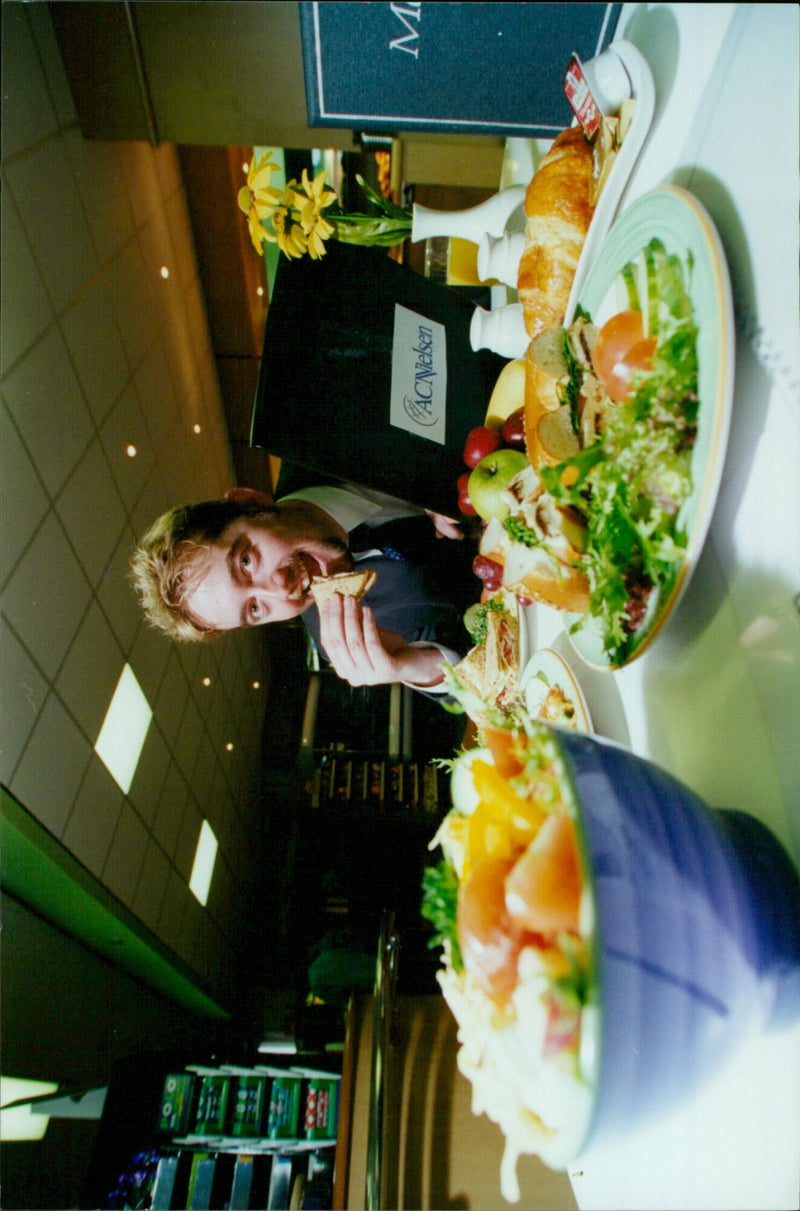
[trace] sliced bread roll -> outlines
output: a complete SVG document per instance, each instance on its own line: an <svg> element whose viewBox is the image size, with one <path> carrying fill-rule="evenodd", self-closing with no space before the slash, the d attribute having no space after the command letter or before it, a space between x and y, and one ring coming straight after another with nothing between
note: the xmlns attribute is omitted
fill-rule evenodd
<svg viewBox="0 0 800 1211"><path fill-rule="evenodd" d="M578 263L593 214L594 178L595 172L593 151L580 126L565 129L553 142L528 186L525 202L526 224L526 247L520 262L518 274L518 296L522 304L526 328L531 339L545 329L562 324Z"/></svg>

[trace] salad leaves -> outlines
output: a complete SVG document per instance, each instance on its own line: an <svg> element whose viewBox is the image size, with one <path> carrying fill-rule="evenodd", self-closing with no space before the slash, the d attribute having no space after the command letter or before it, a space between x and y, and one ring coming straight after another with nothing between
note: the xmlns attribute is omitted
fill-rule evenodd
<svg viewBox="0 0 800 1211"><path fill-rule="evenodd" d="M632 308L646 306L647 329L656 339L652 370L638 375L631 399L607 409L602 436L590 446L556 466L542 468L541 476L546 489L561 503L577 507L587 520L587 541L583 561L590 583L590 613L599 620L608 657L614 666L625 664L640 640L637 633L651 604L669 595L680 573L688 538L678 516L692 489L691 456L696 435L698 404L697 328L680 258L667 253L661 240L653 239L644 250L646 298L641 300L633 262L622 270Z"/></svg>

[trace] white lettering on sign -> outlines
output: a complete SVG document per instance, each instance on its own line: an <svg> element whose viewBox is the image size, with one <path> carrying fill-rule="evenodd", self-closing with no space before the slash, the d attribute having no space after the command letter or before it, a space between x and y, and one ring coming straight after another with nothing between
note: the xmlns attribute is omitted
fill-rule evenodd
<svg viewBox="0 0 800 1211"><path fill-rule="evenodd" d="M446 331L443 326L396 303L394 321L390 404L390 423L394 426L442 445L445 441L447 378Z"/></svg>
<svg viewBox="0 0 800 1211"><path fill-rule="evenodd" d="M408 0L404 5L393 1L390 5L391 13L398 18L407 32L401 36L391 39L389 44L390 50L398 50L409 54L418 60L419 52L419 29L410 24L410 20L420 23L422 4L421 0Z"/></svg>

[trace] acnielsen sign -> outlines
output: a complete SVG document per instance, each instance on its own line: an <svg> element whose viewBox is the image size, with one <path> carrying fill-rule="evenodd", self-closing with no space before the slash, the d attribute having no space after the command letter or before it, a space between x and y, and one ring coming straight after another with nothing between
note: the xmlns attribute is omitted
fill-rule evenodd
<svg viewBox="0 0 800 1211"><path fill-rule="evenodd" d="M445 327L396 303L394 321L390 408L390 421L392 425L443 445L445 440L447 381L446 334Z"/></svg>

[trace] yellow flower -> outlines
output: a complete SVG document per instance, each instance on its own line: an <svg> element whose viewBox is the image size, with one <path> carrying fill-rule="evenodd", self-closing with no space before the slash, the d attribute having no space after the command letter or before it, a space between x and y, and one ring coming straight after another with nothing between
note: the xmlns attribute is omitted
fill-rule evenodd
<svg viewBox="0 0 800 1211"><path fill-rule="evenodd" d="M288 257L301 257L307 250L307 237L301 226L293 220L296 212L287 206L281 206L274 211L271 217L275 235L275 239L281 251Z"/></svg>
<svg viewBox="0 0 800 1211"><path fill-rule="evenodd" d="M259 254L263 254L262 241L268 237L260 220L269 216L280 201L281 196L278 190L270 186L272 172L278 170L278 166L269 159L269 154L265 153L257 163L252 159L248 172L247 184L240 189L238 196L238 204L243 213L247 216L249 233L254 246Z"/></svg>
<svg viewBox="0 0 800 1211"><path fill-rule="evenodd" d="M307 237L308 251L312 259L320 259L325 253L324 241L334 233L335 227L324 218L323 210L338 199L336 193L325 189L326 170L322 170L316 175L313 181L309 181L307 170L303 168L302 179L302 191L297 191L296 200L300 207L299 215L301 226Z"/></svg>

